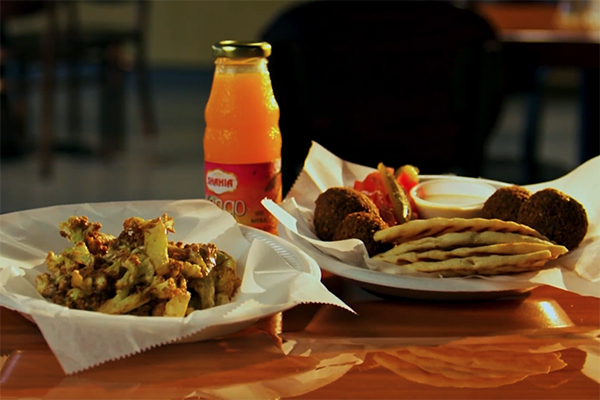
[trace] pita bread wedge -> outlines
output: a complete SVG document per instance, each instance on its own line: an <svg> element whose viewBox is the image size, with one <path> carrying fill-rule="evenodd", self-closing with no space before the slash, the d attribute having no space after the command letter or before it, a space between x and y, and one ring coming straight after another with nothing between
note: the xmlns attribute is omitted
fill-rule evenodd
<svg viewBox="0 0 600 400"><path fill-rule="evenodd" d="M441 261L421 261L399 265L393 262L378 263L374 269L387 273L394 274L403 274L407 269L413 272L431 273L444 277L456 277L478 275L486 275L486 276L526 272L542 269L547 262L552 258L552 253L548 250L543 250L526 254L508 255L499 255L473 256L458 258L453 258ZM388 260L380 257L384 261Z"/></svg>
<svg viewBox="0 0 600 400"><path fill-rule="evenodd" d="M527 254L546 250L550 251L551 255L550 259L554 259L568 251L564 246L555 245L549 242L533 243L501 243L483 246L467 247L461 247L453 249L436 249L419 252L415 251L409 252L402 252L401 249L393 248L386 252L374 256L373 258L380 259L400 265L404 263L414 263L424 261L441 261L456 258L463 258L476 256L480 257L488 255L512 255Z"/></svg>
<svg viewBox="0 0 600 400"><path fill-rule="evenodd" d="M503 243L548 243L548 241L531 236L514 233L486 231L482 232L466 231L468 232L457 232L444 234L439 236L425 237L420 239L412 240L399 244L394 247L394 253L399 254L415 251L424 251L438 249L451 249L461 247L470 247Z"/></svg>
<svg viewBox="0 0 600 400"><path fill-rule="evenodd" d="M401 243L426 237L439 236L447 233L458 232L480 232L487 231L517 233L530 236L541 239L548 240L547 238L535 230L527 226L510 221L504 221L497 219L471 218L472 219L458 218L433 218L429 219L419 219L410 221L406 223L381 230L374 234L374 240L386 243Z"/></svg>

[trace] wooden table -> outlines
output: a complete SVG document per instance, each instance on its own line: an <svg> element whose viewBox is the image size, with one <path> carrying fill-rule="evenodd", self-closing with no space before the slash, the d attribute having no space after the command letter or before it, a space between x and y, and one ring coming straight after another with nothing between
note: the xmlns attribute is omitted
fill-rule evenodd
<svg viewBox="0 0 600 400"><path fill-rule="evenodd" d="M600 106L600 27L584 23L586 19L565 15L558 4L538 3L502 3L474 2L473 6L477 12L484 16L497 29L503 45L503 51L507 60L516 60L523 65L533 65L543 67L575 68L581 71L582 76L581 87L581 110L579 134L579 161L583 162L600 154L600 131L598 117ZM525 139L524 154L525 160L530 167L534 162L537 145L538 120L534 120Z"/></svg>
<svg viewBox="0 0 600 400"><path fill-rule="evenodd" d="M406 299L382 300L335 276L327 276L324 283L357 311L358 316L333 306L303 305L284 312L283 350L267 335L256 333L203 342L167 345L122 360L110 362L77 374L66 376L35 325L13 311L1 308L1 353L5 358L0 374L0 390L3 398L104 399L210 399L300 398L313 399L386 399L395 398L418 399L598 399L600 395L599 357L600 299L581 296L549 287L538 287L527 295L505 299L470 302L431 302ZM408 347L414 351L436 351L427 371L397 357L406 357ZM462 362L460 369L439 361L447 351L459 352L453 362ZM562 368L548 373L549 363L544 357L552 357ZM541 356L527 352L538 349L544 351ZM468 363L468 359L484 362L475 366ZM471 377L488 373L485 379ZM452 373L453 380L440 375ZM532 367L537 372L528 376Z"/></svg>

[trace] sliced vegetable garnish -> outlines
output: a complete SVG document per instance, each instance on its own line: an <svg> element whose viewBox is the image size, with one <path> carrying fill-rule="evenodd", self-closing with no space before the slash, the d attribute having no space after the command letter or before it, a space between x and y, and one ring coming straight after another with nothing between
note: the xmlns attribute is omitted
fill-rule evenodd
<svg viewBox="0 0 600 400"><path fill-rule="evenodd" d="M399 224L402 224L409 221L412 216L412 208L408 197L404 189L389 171L387 167L383 163L379 163L377 168L382 178L385 187L392 204L393 211Z"/></svg>

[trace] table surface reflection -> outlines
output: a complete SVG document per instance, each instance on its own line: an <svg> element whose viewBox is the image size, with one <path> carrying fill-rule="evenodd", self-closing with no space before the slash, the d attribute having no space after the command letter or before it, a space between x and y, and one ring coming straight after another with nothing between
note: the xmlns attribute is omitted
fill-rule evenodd
<svg viewBox="0 0 600 400"><path fill-rule="evenodd" d="M204 342L167 345L121 360L110 362L70 376L66 376L35 325L16 313L2 307L0 348L3 359L0 382L1 398L88 399L271 399L276 398L343 399L472 399L495 398L532 399L600 399L600 344L598 337L600 326L600 299L582 296L545 286L516 297L482 301L448 302L379 298L335 276L325 276L324 283L356 311L356 315L333 306L299 305L283 314L283 345L280 349L273 339L256 329L228 337Z"/></svg>

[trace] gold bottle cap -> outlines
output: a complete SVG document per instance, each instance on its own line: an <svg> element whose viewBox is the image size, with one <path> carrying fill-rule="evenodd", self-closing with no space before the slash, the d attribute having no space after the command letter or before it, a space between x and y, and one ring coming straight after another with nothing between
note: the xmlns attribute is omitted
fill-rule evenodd
<svg viewBox="0 0 600 400"><path fill-rule="evenodd" d="M225 40L214 44L212 47L215 58L224 57L233 59L259 57L269 57L271 53L271 45L266 42L249 42L230 40Z"/></svg>

